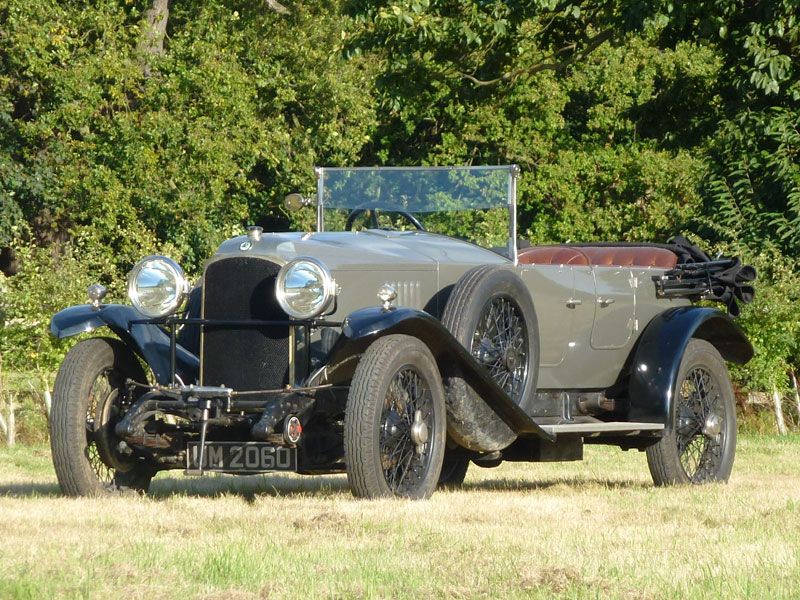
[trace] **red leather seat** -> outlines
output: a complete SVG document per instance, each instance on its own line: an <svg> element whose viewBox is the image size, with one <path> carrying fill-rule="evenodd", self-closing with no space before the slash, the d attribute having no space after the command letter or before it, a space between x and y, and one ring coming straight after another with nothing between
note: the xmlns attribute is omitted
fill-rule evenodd
<svg viewBox="0 0 800 600"><path fill-rule="evenodd" d="M568 246L541 246L521 249L518 254L518 259L520 264L545 264L550 265L555 264L562 265L588 265L589 261L585 254L579 250Z"/></svg>
<svg viewBox="0 0 800 600"><path fill-rule="evenodd" d="M585 265L632 267L632 266L671 269L677 264L677 254L663 248L644 246L586 246L574 247L561 245L559 246L543 246L521 249L518 254L519 264L574 265Z"/></svg>
<svg viewBox="0 0 800 600"><path fill-rule="evenodd" d="M668 269L674 268L677 263L677 255L669 250L662 248L643 246L638 247L624 246L615 247L611 246L582 246L581 250L585 253L591 265L629 267L633 266L644 267L652 267Z"/></svg>

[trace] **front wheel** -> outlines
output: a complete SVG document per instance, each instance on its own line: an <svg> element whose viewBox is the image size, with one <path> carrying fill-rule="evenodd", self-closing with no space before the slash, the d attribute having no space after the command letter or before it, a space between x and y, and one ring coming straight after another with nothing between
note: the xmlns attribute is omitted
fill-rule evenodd
<svg viewBox="0 0 800 600"><path fill-rule="evenodd" d="M50 427L52 456L58 481L63 492L71 496L95 496L127 490L145 493L156 470L149 463L120 453L119 440L114 433L114 427L132 399L128 397L127 380L146 381L146 376L142 368L130 351L118 340L107 338L94 338L79 342L67 354L58 373L55 384Z"/></svg>
<svg viewBox="0 0 800 600"><path fill-rule="evenodd" d="M707 341L692 338L685 351L681 363L673 404L672 427L659 442L647 449L647 460L655 485L698 484L718 481L727 482L732 469L736 444L736 421L734 393L724 361L717 350Z"/></svg>
<svg viewBox="0 0 800 600"><path fill-rule="evenodd" d="M375 341L362 356L352 380L345 413L344 439L347 476L353 494L358 497L369 498L392 496L412 498L427 498L433 493L439 479L445 445L446 417L442 384L436 363L428 348L416 338L404 335L390 335Z"/></svg>

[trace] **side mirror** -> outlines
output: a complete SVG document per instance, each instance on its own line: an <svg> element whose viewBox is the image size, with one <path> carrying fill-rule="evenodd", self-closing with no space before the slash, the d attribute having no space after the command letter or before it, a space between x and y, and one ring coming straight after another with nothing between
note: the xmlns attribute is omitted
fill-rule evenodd
<svg viewBox="0 0 800 600"><path fill-rule="evenodd" d="M313 202L312 198L307 198L299 193L290 193L284 197L284 207L290 212L294 212L306 206L310 206Z"/></svg>

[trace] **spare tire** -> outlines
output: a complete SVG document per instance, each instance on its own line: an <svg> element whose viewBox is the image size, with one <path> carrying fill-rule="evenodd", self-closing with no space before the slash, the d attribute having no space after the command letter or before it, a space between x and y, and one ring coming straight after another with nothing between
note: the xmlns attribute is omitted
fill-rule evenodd
<svg viewBox="0 0 800 600"><path fill-rule="evenodd" d="M474 268L465 273L454 286L443 314L442 322L453 335L489 373L492 378L525 412L530 412L535 396L538 375L539 349L538 324L533 301L526 287L517 274L507 268L487 265ZM446 404L448 416L448 434L461 446L477 452L491 452L503 449L513 442L516 437L514 433L467 383L456 369L444 378Z"/></svg>

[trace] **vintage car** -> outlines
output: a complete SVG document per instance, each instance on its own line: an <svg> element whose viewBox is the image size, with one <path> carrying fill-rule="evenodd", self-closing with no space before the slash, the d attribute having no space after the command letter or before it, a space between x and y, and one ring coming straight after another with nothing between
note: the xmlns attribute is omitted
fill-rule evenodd
<svg viewBox="0 0 800 600"><path fill-rule="evenodd" d="M669 244L573 244L533 247L517 239L515 166L419 168L318 168L316 198L289 193L285 205L314 226L315 231L268 233L257 227L222 244L192 288L177 263L163 256L147 256L132 268L127 284L131 305L104 304L105 288L91 285L87 304L68 308L53 316L50 333L61 338L106 327L116 336L82 339L66 355L55 384L51 423L52 453L58 480L65 495L91 495L127 490L145 491L156 471L179 468L192 475L214 472L241 474L287 471L308 474L344 472L356 497L429 497L437 487L461 485L470 463L489 468L506 461L581 461L585 443L644 450L656 485L728 480L737 443L734 395L725 362L746 363L753 348L729 314L752 297L753 270L734 259L713 260L681 238ZM729 310L725 313L697 300L724 300Z"/></svg>

